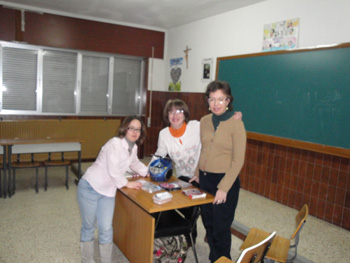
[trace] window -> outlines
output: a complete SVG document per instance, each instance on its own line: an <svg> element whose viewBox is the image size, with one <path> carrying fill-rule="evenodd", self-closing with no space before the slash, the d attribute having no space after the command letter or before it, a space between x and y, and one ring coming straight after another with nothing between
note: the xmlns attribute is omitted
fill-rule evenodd
<svg viewBox="0 0 350 263"><path fill-rule="evenodd" d="M112 113L121 112L122 114L126 114L126 112L131 112L135 115L140 109L140 105L135 103L140 100L141 96L139 86L141 85L140 80L141 65L140 61L121 59L116 57L114 64L115 65L113 74L114 78L113 86Z"/></svg>
<svg viewBox="0 0 350 263"><path fill-rule="evenodd" d="M10 110L31 111L36 111L37 105L37 56L38 52L36 50L12 48L13 47L5 47L2 51L2 94L3 92L2 101L2 108Z"/></svg>
<svg viewBox="0 0 350 263"><path fill-rule="evenodd" d="M83 56L81 91L81 113L90 113L94 112L102 114L108 114L108 107L109 87L109 58L105 58L88 56Z"/></svg>
<svg viewBox="0 0 350 263"><path fill-rule="evenodd" d="M42 113L66 113L75 114L75 93L77 77L77 54L66 52L44 50L43 55L42 94Z"/></svg>
<svg viewBox="0 0 350 263"><path fill-rule="evenodd" d="M67 50L33 46L14 43L0 42L0 87L2 87L0 94L0 114L61 115L91 115L98 116L142 114L142 81L144 66L143 58L120 56L102 53Z"/></svg>

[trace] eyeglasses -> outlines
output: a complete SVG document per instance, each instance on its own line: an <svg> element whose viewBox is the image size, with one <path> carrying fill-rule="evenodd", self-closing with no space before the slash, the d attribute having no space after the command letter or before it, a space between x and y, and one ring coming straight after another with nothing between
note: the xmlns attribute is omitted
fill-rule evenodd
<svg viewBox="0 0 350 263"><path fill-rule="evenodd" d="M177 110L169 111L169 114L176 115L183 114L184 112L184 110L178 110L180 109Z"/></svg>
<svg viewBox="0 0 350 263"><path fill-rule="evenodd" d="M141 128L128 127L127 129L128 131L132 131L137 133L141 133Z"/></svg>
<svg viewBox="0 0 350 263"><path fill-rule="evenodd" d="M225 97L221 97L219 98L208 98L207 100L209 104L219 102L217 103L222 104L229 98Z"/></svg>

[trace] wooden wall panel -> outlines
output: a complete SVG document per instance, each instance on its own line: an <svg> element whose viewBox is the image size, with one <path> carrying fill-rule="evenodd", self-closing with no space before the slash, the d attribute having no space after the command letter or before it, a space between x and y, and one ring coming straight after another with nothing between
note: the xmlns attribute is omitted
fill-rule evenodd
<svg viewBox="0 0 350 263"><path fill-rule="evenodd" d="M78 138L83 140L82 147L82 159L94 159L96 158L101 147L111 138L115 135L121 123L121 119L107 120L86 119L78 120L69 119L61 120L43 119L39 120L0 121L0 130L1 138L12 139L19 138L23 139L30 138L45 138L49 137L53 138L68 137ZM65 158L76 160L78 155L75 153L66 153ZM42 160L47 159L47 154L37 154L35 159ZM52 157L54 159L59 159L60 155L55 153ZM27 160L30 156L24 156Z"/></svg>
<svg viewBox="0 0 350 263"><path fill-rule="evenodd" d="M0 40L5 41L12 41L16 39L16 31L15 16L16 18L15 10L9 9L4 8L0 7Z"/></svg>
<svg viewBox="0 0 350 263"><path fill-rule="evenodd" d="M49 14L41 14L29 12L25 12L25 31L21 33L20 23L21 13L18 11L4 8L0 6L0 40L7 41L20 41L28 44L35 45L69 49L84 50L119 54L144 57L152 57L152 47L154 47L154 58L163 58L165 32L137 28L88 20Z"/></svg>
<svg viewBox="0 0 350 263"><path fill-rule="evenodd" d="M26 29L23 40L29 44L71 49L85 50L120 54L145 57L152 57L152 46L155 46L155 58L163 58L164 40L164 32L160 32L99 22L47 14L26 13Z"/></svg>

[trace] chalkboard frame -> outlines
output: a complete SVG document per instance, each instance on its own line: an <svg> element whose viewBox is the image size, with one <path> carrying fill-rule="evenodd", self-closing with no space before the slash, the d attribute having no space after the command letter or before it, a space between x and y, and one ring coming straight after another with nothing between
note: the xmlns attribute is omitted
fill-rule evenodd
<svg viewBox="0 0 350 263"><path fill-rule="evenodd" d="M300 149L309 150L316 152L334 155L343 157L350 158L350 149L346 148L337 147L321 144L299 140L275 136L247 130L247 135L249 139L266 142ZM289 50L266 52L254 53L241 55L221 57L217 57L216 70L216 79L218 79L220 68L222 64L221 61L237 59L256 57L265 56L273 56L281 54L289 54L301 52L308 52L324 50L342 48L350 48L350 43L343 43L345 44L334 45L323 47L308 48L302 49ZM219 79L224 81L226 79ZM350 67L350 60L349 65Z"/></svg>

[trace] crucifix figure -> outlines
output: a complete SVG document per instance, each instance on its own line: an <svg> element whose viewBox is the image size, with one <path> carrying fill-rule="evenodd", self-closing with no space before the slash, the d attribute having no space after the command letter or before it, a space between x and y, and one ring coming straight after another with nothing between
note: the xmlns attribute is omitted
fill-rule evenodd
<svg viewBox="0 0 350 263"><path fill-rule="evenodd" d="M188 52L192 49L187 48L189 47L187 45L185 51L184 49L186 63L186 67L188 70Z"/></svg>

